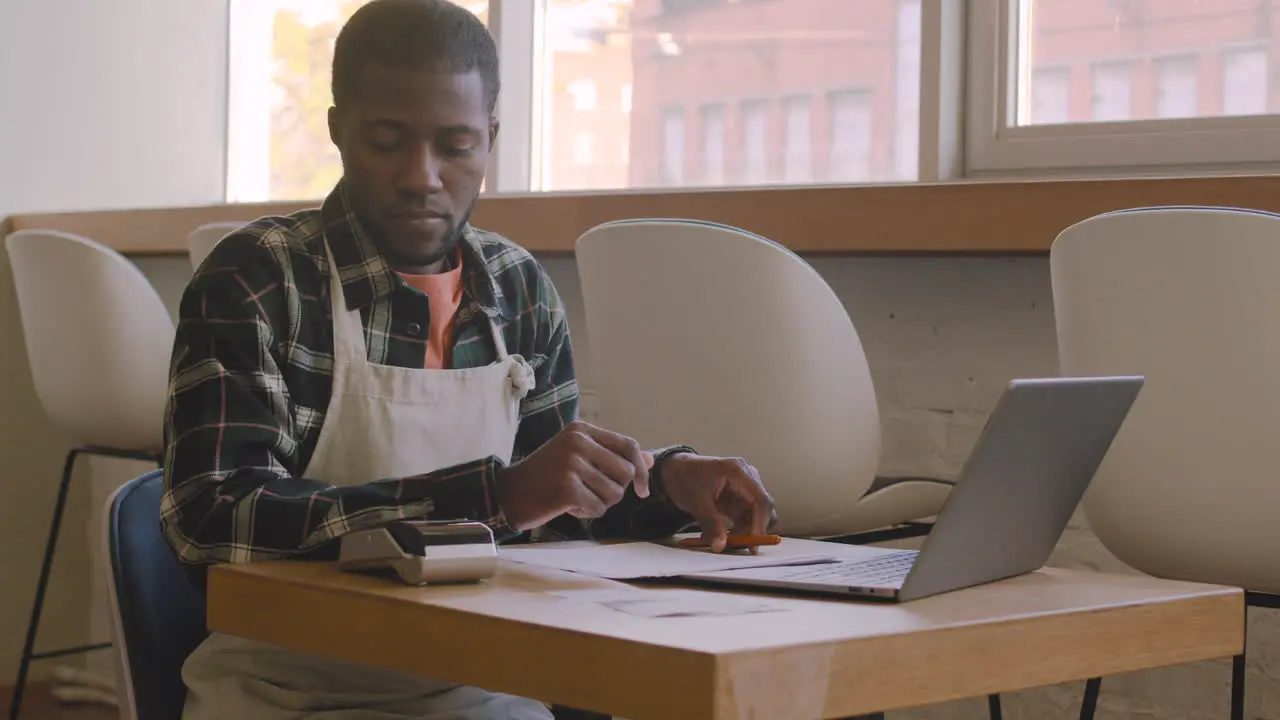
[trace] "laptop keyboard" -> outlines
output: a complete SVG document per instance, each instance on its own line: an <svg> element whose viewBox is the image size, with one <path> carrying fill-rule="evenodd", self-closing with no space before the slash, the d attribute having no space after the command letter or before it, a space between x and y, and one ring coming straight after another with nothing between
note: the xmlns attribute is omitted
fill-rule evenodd
<svg viewBox="0 0 1280 720"><path fill-rule="evenodd" d="M914 550L905 550L861 561L848 561L781 568L775 577L782 580L837 584L853 586L889 586L900 585L910 571L919 552Z"/></svg>

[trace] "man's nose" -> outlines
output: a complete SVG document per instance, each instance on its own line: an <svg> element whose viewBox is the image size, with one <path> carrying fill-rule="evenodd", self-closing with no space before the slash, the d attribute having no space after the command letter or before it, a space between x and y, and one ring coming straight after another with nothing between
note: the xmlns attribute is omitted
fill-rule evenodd
<svg viewBox="0 0 1280 720"><path fill-rule="evenodd" d="M400 172L399 185L402 191L419 195L424 195L442 191L443 187L440 176L441 162L436 153L429 147L420 147L410 152Z"/></svg>

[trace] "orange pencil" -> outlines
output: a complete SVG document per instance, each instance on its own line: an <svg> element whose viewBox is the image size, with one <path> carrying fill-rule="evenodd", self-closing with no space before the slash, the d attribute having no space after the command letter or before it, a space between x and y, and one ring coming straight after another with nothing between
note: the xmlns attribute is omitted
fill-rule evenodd
<svg viewBox="0 0 1280 720"><path fill-rule="evenodd" d="M730 535L727 540L726 549L738 549L777 545L782 541L782 537L775 535L754 535L734 536ZM703 548L710 547L709 543L701 537L681 538L677 544L684 548Z"/></svg>

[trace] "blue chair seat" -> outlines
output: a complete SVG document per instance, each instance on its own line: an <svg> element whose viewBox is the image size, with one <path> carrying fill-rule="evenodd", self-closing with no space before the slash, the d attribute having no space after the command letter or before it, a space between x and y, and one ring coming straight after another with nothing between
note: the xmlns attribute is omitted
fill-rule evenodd
<svg viewBox="0 0 1280 720"><path fill-rule="evenodd" d="M152 471L121 486L108 501L106 521L109 593L111 598L114 642L118 652L123 685L120 690L123 715L138 720L180 720L186 692L180 672L187 657L207 636L204 595L187 574L162 536L159 521L163 482L162 471Z"/></svg>

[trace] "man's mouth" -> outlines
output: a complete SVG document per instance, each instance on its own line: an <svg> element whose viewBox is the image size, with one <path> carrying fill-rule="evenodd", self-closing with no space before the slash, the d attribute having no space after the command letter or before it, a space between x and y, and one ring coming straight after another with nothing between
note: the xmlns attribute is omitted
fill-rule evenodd
<svg viewBox="0 0 1280 720"><path fill-rule="evenodd" d="M448 216L443 213L430 210L411 210L397 213L396 217L414 221L439 220L446 220Z"/></svg>

